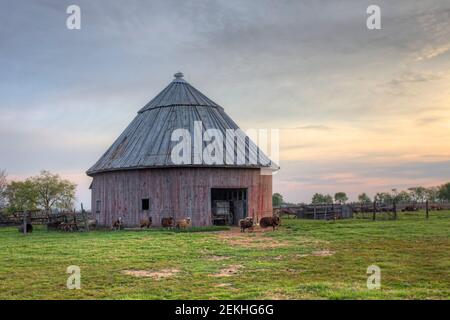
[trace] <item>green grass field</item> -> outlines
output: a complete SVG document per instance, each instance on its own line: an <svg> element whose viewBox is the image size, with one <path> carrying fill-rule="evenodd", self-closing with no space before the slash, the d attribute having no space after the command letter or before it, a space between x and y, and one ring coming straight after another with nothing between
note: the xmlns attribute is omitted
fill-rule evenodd
<svg viewBox="0 0 450 320"><path fill-rule="evenodd" d="M344 220L335 222L283 219L280 230L242 234L236 229L226 231L177 233L168 231L116 232L97 231L88 233L47 232L42 228L27 236L18 233L17 228L0 228L0 299L7 299L450 299L450 212L431 212L430 220L425 220L424 213L402 213L397 221ZM81 290L66 289L66 267L77 264L81 269ZM381 267L381 290L368 290L366 269L372 263Z"/></svg>

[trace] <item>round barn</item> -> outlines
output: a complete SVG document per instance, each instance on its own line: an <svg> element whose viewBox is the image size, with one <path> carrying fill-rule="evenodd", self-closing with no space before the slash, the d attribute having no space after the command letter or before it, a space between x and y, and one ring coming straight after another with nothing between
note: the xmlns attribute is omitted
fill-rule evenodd
<svg viewBox="0 0 450 320"><path fill-rule="evenodd" d="M234 121L225 113L223 108L208 98L183 79L183 74L178 72L173 81L152 100L140 110L132 122L97 162L86 173L92 177L91 192L92 198L91 207L100 225L109 226L120 216L125 226L137 226L142 218L151 217L154 226L160 226L162 217L171 217L178 219L190 217L193 226L224 225L238 224L239 219L249 216L258 221L261 217L272 215L272 171L279 168L242 132Z"/></svg>

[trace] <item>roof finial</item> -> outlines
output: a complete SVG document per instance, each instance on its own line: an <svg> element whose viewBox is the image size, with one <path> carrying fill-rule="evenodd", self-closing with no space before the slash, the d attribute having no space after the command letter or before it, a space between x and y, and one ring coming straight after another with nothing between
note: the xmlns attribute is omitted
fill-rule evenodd
<svg viewBox="0 0 450 320"><path fill-rule="evenodd" d="M179 71L180 72L175 73L174 76L176 79L181 79L185 76L184 75L183 73Z"/></svg>

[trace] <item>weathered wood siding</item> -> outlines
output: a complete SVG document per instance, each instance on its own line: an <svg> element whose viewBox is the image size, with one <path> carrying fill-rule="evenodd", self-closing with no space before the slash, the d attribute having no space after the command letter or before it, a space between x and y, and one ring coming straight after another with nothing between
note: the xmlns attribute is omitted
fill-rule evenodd
<svg viewBox="0 0 450 320"><path fill-rule="evenodd" d="M204 226L211 225L211 188L247 188L248 206L248 215L254 217L257 221L264 216L270 216L272 212L272 175L260 175L260 169L220 168L162 168L160 169L148 169L115 171L95 174L93 178L92 191L92 210L101 225L110 226L112 221L121 216L126 226L136 226L141 218L146 217L148 212L141 210L141 200L145 198L150 199L150 209L148 213L152 218L153 225L160 226L161 218L172 216L177 219L190 216L194 226ZM101 200L101 212L96 213L96 200Z"/></svg>

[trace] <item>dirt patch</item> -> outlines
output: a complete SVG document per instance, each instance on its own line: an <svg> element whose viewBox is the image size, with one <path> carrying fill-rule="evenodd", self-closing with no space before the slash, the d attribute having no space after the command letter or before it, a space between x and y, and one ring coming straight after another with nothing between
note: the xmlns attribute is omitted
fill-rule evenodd
<svg viewBox="0 0 450 320"><path fill-rule="evenodd" d="M330 250L325 249L323 250L318 250L311 252L313 253L307 254L296 254L295 257L298 258L302 258L312 256L323 257L332 256L336 253L335 252Z"/></svg>
<svg viewBox="0 0 450 320"><path fill-rule="evenodd" d="M269 237L264 236L264 232L259 227L255 227L254 232L247 233L249 232L242 233L239 228L232 228L230 231L218 233L218 238L232 246L241 246L249 248L275 248L288 246L290 242L277 240Z"/></svg>
<svg viewBox="0 0 450 320"><path fill-rule="evenodd" d="M165 278L167 278L173 276L180 271L177 269L163 269L158 271L138 270L124 270L123 269L122 274L128 275L136 277L149 277L158 280Z"/></svg>
<svg viewBox="0 0 450 320"><path fill-rule="evenodd" d="M230 283L218 283L220 284L216 284L213 286L218 287L230 287L233 285Z"/></svg>
<svg viewBox="0 0 450 320"><path fill-rule="evenodd" d="M289 300L290 298L289 296L283 293L277 292L271 292L267 294L265 298L269 299L270 300Z"/></svg>
<svg viewBox="0 0 450 320"><path fill-rule="evenodd" d="M331 256L335 254L335 252L328 250L318 250L320 251L316 251L312 252L312 255L315 256L320 256L322 257Z"/></svg>
<svg viewBox="0 0 450 320"><path fill-rule="evenodd" d="M295 257L298 258L302 258L307 257L310 255L308 254L296 254Z"/></svg>
<svg viewBox="0 0 450 320"><path fill-rule="evenodd" d="M230 259L230 257L226 256L216 256L215 255L207 257L207 260L212 261L220 261L228 259Z"/></svg>
<svg viewBox="0 0 450 320"><path fill-rule="evenodd" d="M218 277L227 277L231 276L236 275L243 266L241 265L231 265L227 267L222 269L217 273L216 274L212 274L209 276Z"/></svg>

